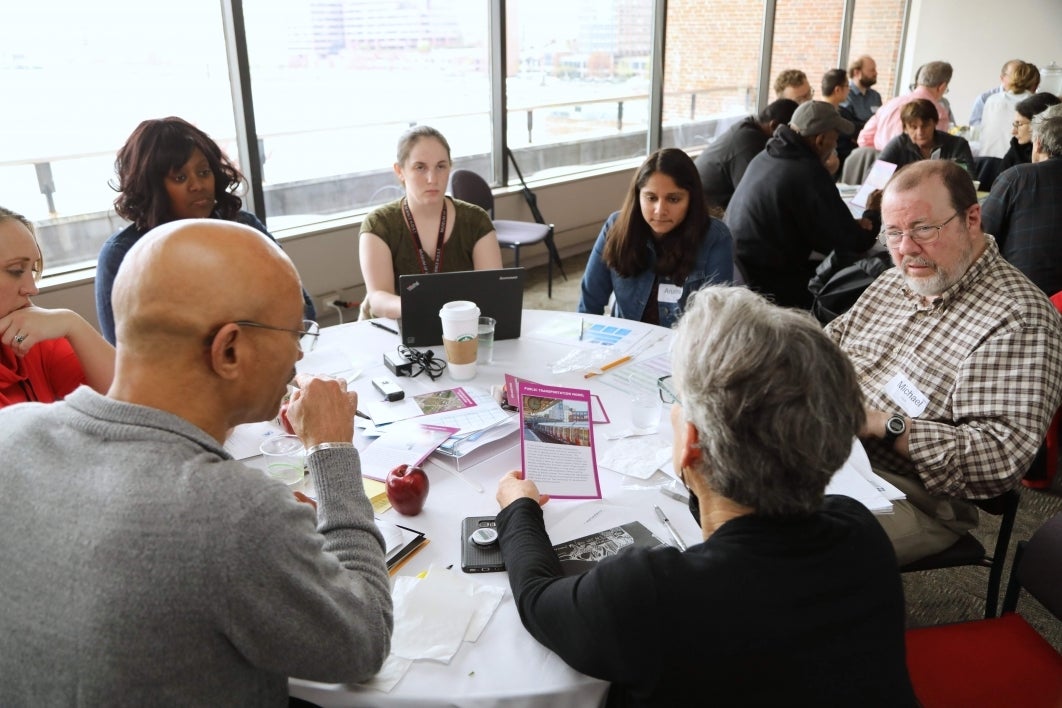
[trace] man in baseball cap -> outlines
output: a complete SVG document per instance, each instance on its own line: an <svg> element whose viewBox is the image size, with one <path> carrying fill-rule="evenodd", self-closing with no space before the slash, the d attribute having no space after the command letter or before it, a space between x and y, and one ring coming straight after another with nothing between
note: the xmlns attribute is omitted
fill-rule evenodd
<svg viewBox="0 0 1062 708"><path fill-rule="evenodd" d="M825 165L834 152L840 133L851 135L855 127L827 102L809 101L797 107L789 124L779 126L763 151L752 160L730 203L725 219L733 234L737 265L751 288L772 297L778 305L809 309L813 299L807 287L816 265L808 259L814 251L825 255L837 249L849 259L873 246L876 235L876 213L864 214L862 219L854 219L839 193Z"/></svg>

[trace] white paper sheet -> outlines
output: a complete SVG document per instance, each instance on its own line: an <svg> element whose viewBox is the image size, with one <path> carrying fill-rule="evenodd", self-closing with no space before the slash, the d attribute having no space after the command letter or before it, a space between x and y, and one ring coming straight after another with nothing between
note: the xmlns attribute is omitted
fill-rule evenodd
<svg viewBox="0 0 1062 708"><path fill-rule="evenodd" d="M427 659L448 663L459 648L467 631L475 610L474 583L453 572L432 565L426 577L421 579L402 576L396 577L392 595L394 606L394 629L391 646L392 653L400 657L413 660Z"/></svg>
<svg viewBox="0 0 1062 708"><path fill-rule="evenodd" d="M599 465L619 473L639 479L648 479L664 464L671 459L672 450L670 446L659 444L662 442L655 436L641 436L637 437L629 437L608 442L604 453L599 458Z"/></svg>

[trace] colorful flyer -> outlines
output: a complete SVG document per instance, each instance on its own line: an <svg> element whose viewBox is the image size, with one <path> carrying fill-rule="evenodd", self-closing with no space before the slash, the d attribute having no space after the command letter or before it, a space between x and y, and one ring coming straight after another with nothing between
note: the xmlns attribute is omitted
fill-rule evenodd
<svg viewBox="0 0 1062 708"><path fill-rule="evenodd" d="M591 398L589 390L574 389L543 385L530 382L518 382L518 396L522 435L521 445L522 465L526 479L535 482L540 492L555 498L588 499L602 498L596 462L592 427L590 423Z"/></svg>

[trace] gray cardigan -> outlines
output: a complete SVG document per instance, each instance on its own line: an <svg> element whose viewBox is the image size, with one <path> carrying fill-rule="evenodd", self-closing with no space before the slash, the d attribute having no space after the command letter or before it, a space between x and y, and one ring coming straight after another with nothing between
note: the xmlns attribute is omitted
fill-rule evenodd
<svg viewBox="0 0 1062 708"><path fill-rule="evenodd" d="M182 419L157 410L114 401L83 387L60 403L14 405L0 410L0 477L6 498L0 528L0 705L173 705L287 705L287 676L330 682L357 682L374 674L389 651L392 616L389 582L380 539L361 483L359 458L351 448L315 452L308 465L320 499L316 527L312 507L296 502L286 486L234 460L211 437Z"/></svg>

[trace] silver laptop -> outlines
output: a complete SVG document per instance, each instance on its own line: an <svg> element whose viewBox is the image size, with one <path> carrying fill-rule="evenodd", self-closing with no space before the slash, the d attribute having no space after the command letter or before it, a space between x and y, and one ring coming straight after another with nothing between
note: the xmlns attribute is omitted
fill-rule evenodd
<svg viewBox="0 0 1062 708"><path fill-rule="evenodd" d="M404 275L399 276L399 291L402 307L402 317L399 321L401 343L416 347L441 345L442 335L439 311L446 302L457 300L468 300L476 303L482 315L496 319L495 340L513 339L520 337L525 273L525 268L509 268L505 269L432 273L428 274Z"/></svg>

